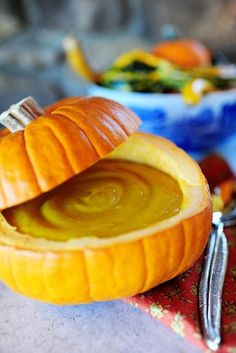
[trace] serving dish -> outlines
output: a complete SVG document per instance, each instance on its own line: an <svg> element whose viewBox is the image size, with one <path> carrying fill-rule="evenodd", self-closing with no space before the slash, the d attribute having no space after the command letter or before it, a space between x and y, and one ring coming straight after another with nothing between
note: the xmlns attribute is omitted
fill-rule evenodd
<svg viewBox="0 0 236 353"><path fill-rule="evenodd" d="M68 62L74 70L88 81L88 95L95 95L114 99L127 106L140 116L143 122L141 130L157 134L168 138L187 151L195 151L211 149L236 133L236 89L235 85L236 73L235 65L213 65L210 51L200 43L192 40L184 40L162 43L153 48L153 53L140 50L133 50L118 57L108 69L102 72L96 72L91 69L78 42L70 37L66 44L66 50Z"/></svg>
<svg viewBox="0 0 236 353"><path fill-rule="evenodd" d="M94 95L114 99L130 108L142 119L140 130L149 132L163 136L171 140L184 149L188 151L195 151L212 149L215 146L228 139L236 133L236 89L226 90L211 92L204 96L199 104L195 105L188 105L184 102L181 94L173 93L166 94L158 93L151 93L127 92L111 89L94 84L88 84L87 89L89 95Z"/></svg>

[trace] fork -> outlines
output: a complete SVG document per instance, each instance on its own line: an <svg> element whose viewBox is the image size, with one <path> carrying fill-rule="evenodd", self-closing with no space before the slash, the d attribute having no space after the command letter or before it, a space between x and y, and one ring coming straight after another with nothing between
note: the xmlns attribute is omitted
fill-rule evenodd
<svg viewBox="0 0 236 353"><path fill-rule="evenodd" d="M228 259L228 249L227 240L225 235L223 229L228 226L236 225L236 198L231 202L232 207L228 208L226 213L222 213L221 211L213 211L212 231L209 238L204 258L204 264L200 279L199 292L199 306L203 335L207 346L212 350L216 351L219 347L221 340L221 314L222 294Z"/></svg>

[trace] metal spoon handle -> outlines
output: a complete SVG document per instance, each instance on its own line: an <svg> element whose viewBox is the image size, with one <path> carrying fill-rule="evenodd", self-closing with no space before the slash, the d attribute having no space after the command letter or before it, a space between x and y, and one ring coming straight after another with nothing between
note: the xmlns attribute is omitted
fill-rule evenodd
<svg viewBox="0 0 236 353"><path fill-rule="evenodd" d="M204 263L203 270L201 275L199 291L199 305L201 322L205 341L209 348L213 350L217 350L221 340L220 328L221 330L221 314L222 294L224 281L227 267L228 253L227 241L223 229L223 223L221 222L216 226L214 227L209 239L204 259Z"/></svg>
<svg viewBox="0 0 236 353"><path fill-rule="evenodd" d="M210 286L208 295L209 299L209 310L208 315L216 336L220 337L221 321L222 294L226 272L228 259L228 251L227 240L224 232L219 232L219 242L215 257L214 258L214 262L211 267L213 268Z"/></svg>

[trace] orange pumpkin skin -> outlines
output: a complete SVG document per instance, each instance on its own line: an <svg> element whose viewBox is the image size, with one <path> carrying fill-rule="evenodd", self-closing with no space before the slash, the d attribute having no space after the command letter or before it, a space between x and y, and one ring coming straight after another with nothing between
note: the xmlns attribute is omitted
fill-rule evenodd
<svg viewBox="0 0 236 353"><path fill-rule="evenodd" d="M25 130L9 134L6 129L1 133L0 146L0 165L1 169L0 180L0 209L2 210L29 200L57 186L92 165L127 139L130 134L136 130L140 122L139 118L129 110L119 104L104 98L75 98L66 99L58 102L54 105L45 109L46 113L26 126Z"/></svg>
<svg viewBox="0 0 236 353"><path fill-rule="evenodd" d="M200 42L195 40L187 39L181 39L183 40L166 41L161 43L157 45L153 48L152 53L157 56L167 60L174 64L184 68L189 69L196 67L206 66L211 64L211 54L207 47Z"/></svg>
<svg viewBox="0 0 236 353"><path fill-rule="evenodd" d="M23 246L5 243L0 239L0 279L18 293L46 302L56 304L74 304L113 299L134 295L147 290L159 284L172 278L188 269L201 254L207 241L211 226L211 207L210 196L205 179L193 161L171 143L163 139L149 135L139 133L134 136L143 154L143 159L153 158L152 154L142 150L148 144L152 145L154 149L158 150L157 156L164 154L163 161L171 159L171 164L178 163L173 166L174 173L177 165L182 167L184 178L183 183L190 187L188 180L194 169L197 174L198 186L194 184L193 188L197 188L196 195L200 192L203 196L197 209L189 215L167 227L157 231L145 230L136 237L123 240L116 236L111 244L94 246L84 246L80 248L67 250L37 249L27 249L27 243ZM114 156L115 158L128 157L128 151L134 154L129 160L135 160L135 156L137 144L130 145L130 149ZM1 226L0 234L4 231ZM125 148L126 143L120 147Z"/></svg>
<svg viewBox="0 0 236 353"><path fill-rule="evenodd" d="M172 228L144 239L125 244L116 245L108 249L87 249L80 251L57 253L47 251L40 252L8 247L0 245L0 279L15 291L28 297L55 304L75 304L114 299L130 296L143 292L182 273L190 267L201 254L206 243L206 227L203 222L210 218L210 208L204 210L197 216L191 218Z"/></svg>

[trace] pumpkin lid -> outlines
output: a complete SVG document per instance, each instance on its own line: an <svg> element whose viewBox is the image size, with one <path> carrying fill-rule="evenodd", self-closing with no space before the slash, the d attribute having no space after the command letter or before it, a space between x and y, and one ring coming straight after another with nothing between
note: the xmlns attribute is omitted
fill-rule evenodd
<svg viewBox="0 0 236 353"><path fill-rule="evenodd" d="M140 120L133 112L116 102L108 99L97 97L73 97L63 99L44 109L40 108L32 97L28 97L17 104L10 107L8 111L1 114L0 122L10 130L3 130L0 134L0 206L1 210L20 204L54 188L91 166L122 143L127 140L128 136L138 128Z"/></svg>

